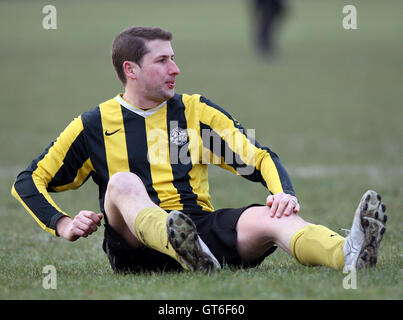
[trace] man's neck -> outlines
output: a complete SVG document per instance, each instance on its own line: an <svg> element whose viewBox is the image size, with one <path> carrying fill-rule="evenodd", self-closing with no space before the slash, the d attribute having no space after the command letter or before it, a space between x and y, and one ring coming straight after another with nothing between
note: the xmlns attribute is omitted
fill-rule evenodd
<svg viewBox="0 0 403 320"><path fill-rule="evenodd" d="M131 105L141 109L146 110L151 109L161 104L164 101L159 102L153 101L146 99L141 98L141 95L138 95L130 91L126 90L122 97L123 99Z"/></svg>

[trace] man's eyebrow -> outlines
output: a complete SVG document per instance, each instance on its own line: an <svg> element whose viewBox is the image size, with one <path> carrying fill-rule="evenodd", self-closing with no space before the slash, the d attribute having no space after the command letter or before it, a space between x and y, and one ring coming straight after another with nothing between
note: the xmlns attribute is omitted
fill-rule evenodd
<svg viewBox="0 0 403 320"><path fill-rule="evenodd" d="M173 59L174 55L175 54L170 55L166 54L163 54L158 56L154 59L167 58L168 58L172 57Z"/></svg>

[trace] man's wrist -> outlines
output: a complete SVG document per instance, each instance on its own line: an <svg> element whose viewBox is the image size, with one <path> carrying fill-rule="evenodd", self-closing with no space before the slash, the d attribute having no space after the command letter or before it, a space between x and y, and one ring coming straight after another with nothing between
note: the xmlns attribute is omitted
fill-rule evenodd
<svg viewBox="0 0 403 320"><path fill-rule="evenodd" d="M72 220L69 216L63 216L65 217L61 217L56 223L56 226L55 230L56 232L56 236L59 236L63 238L67 239L66 232L67 231Z"/></svg>

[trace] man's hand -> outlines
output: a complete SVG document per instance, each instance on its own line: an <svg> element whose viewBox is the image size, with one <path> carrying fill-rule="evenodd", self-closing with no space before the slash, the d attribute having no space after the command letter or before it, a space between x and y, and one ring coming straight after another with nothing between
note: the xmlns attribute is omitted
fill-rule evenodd
<svg viewBox="0 0 403 320"><path fill-rule="evenodd" d="M102 214L97 214L91 211L82 210L72 219L67 216L60 218L56 224L56 233L62 237L70 241L74 241L81 237L86 237L96 231L101 224Z"/></svg>
<svg viewBox="0 0 403 320"><path fill-rule="evenodd" d="M281 218L283 215L288 216L292 213L298 213L300 209L300 206L296 197L291 195L281 192L274 195L269 195L266 200L266 205L271 208L270 211L270 217L274 217Z"/></svg>

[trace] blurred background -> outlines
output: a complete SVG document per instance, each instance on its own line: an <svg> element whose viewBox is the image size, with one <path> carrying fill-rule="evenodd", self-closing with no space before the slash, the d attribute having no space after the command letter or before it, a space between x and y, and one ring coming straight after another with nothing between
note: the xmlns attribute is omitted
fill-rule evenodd
<svg viewBox="0 0 403 320"><path fill-rule="evenodd" d="M256 130L256 139L276 152L289 172L302 205L301 215L314 222L322 222L335 227L349 227L353 211L362 193L371 188L383 194L389 211L393 212L395 233L390 233L395 245L402 245L403 116L403 2L396 0L381 1L375 0L356 1L326 0L283 1L283 7L270 15L276 17L270 50L264 40L265 34L258 34L258 16L255 0L200 0L56 1L0 1L0 96L0 215L3 240L9 243L18 237L14 232L39 229L35 222L10 195L10 189L16 175L28 165L64 128L74 117L123 91L112 66L110 52L112 40L120 31L132 25L160 26L172 32L175 59L181 71L176 88L177 93L200 93L226 109L246 128ZM244 181L228 173L212 168L210 173L213 204L217 207L233 207L264 201L267 191L259 185ZM99 210L96 186L88 181L80 190L54 195L62 208L74 215L80 209ZM45 15L41 10L49 3L57 8L57 30L45 30L42 25ZM343 6L353 4L357 10L357 30L343 29ZM401 265L401 252L396 257ZM235 183L239 188L227 188Z"/></svg>

